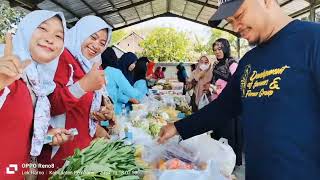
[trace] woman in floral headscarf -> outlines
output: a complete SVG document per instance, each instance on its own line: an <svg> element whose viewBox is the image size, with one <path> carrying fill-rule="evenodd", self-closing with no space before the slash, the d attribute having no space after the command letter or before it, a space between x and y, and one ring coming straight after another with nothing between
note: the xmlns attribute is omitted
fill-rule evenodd
<svg viewBox="0 0 320 180"><path fill-rule="evenodd" d="M48 131L50 116L50 104L47 95L53 92L55 85L53 78L57 67L59 55L62 53L64 45L64 35L66 31L65 19L62 13L43 10L38 10L30 13L19 23L17 31L12 40L9 34L6 39L6 46L0 48L4 55L0 59L0 116L2 121L0 141L2 142L2 149L0 155L1 168L0 179L13 180L25 179L22 173L23 168L22 164L28 163L31 154L33 160L40 154L47 134L54 135L52 145L57 145L65 142L61 138L62 133L69 137L70 133L64 129L52 129ZM6 167L11 168L14 173L10 174L6 172ZM19 165L16 167L9 167L9 163Z"/></svg>

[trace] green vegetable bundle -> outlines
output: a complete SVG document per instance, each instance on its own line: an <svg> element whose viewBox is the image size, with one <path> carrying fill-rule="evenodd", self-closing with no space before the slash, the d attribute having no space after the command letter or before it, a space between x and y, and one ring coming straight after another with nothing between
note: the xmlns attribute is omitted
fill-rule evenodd
<svg viewBox="0 0 320 180"><path fill-rule="evenodd" d="M150 134L151 134L153 138L157 137L160 132L162 125L161 125L157 123L151 123L149 127Z"/></svg>
<svg viewBox="0 0 320 180"><path fill-rule="evenodd" d="M63 167L56 172L51 178L51 180L136 180L140 179L138 175L139 173L143 172L144 168L136 164L134 155L135 151L134 147L124 144L124 141L121 140L107 143L105 139L101 138L96 140L92 142L90 146L86 148L81 151L78 149L75 150L75 154L67 159L68 163Z"/></svg>
<svg viewBox="0 0 320 180"><path fill-rule="evenodd" d="M186 114L187 115L191 115L192 113L192 109L190 105L189 107L189 105L185 99L186 98L178 97L174 97L174 99L176 106L176 110L181 111L181 112Z"/></svg>

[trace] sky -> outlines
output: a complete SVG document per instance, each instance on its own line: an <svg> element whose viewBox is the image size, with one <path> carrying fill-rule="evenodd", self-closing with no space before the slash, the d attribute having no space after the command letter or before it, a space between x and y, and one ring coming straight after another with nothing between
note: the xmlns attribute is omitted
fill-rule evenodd
<svg viewBox="0 0 320 180"><path fill-rule="evenodd" d="M169 27L174 28L178 31L186 32L190 34L193 34L197 36L204 41L208 41L211 34L211 32L212 28L196 23L179 18L175 17L161 17L154 19L126 28L130 30L148 29L158 27ZM191 37L189 38L193 38L195 37Z"/></svg>

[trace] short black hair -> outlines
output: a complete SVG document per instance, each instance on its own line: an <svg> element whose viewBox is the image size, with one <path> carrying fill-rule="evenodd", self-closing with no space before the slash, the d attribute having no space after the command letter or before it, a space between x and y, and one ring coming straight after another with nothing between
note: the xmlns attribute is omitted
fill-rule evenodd
<svg viewBox="0 0 320 180"><path fill-rule="evenodd" d="M166 67L162 67L162 70L163 72L166 71Z"/></svg>

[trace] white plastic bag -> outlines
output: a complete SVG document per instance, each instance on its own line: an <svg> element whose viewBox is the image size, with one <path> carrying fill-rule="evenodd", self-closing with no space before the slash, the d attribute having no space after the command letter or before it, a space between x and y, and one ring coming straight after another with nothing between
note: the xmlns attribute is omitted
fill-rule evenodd
<svg viewBox="0 0 320 180"><path fill-rule="evenodd" d="M228 144L226 139L222 138L218 141L214 140L210 136L206 134L202 134L186 140L180 142L181 146L185 147L193 151L198 151L199 153L199 158L200 162L205 162L209 160L212 160L217 163L219 169L224 175L228 176L232 173L235 166L236 160L236 156L232 148Z"/></svg>
<svg viewBox="0 0 320 180"><path fill-rule="evenodd" d="M216 162L219 164L220 168L221 171L224 175L229 176L231 175L234 169L236 162L236 156L232 148L228 143L227 139L222 138L218 141L217 141L219 144L219 153L216 158Z"/></svg>
<svg viewBox="0 0 320 180"><path fill-rule="evenodd" d="M229 149L225 151L221 149L221 142L213 140L205 134L204 135L200 135L190 139L183 141L178 144L179 140L178 135L171 139L164 145L160 145L155 142L146 146L144 146L144 150L142 156L143 160L148 163L156 162L163 158L168 148L172 145L181 146L193 152L196 152L196 162L206 162L208 167L204 170L195 170L197 169L187 170L179 169L173 170L169 169L165 170L153 170L152 173L156 178L151 179L154 180L175 180L179 179L188 180L229 180L226 174L222 170L221 162L215 156L223 156L219 158L224 160L224 164L229 164L225 162L228 161L228 156L231 157L233 152L229 152ZM235 154L234 156L234 163L235 165ZM213 149L214 153L210 151ZM234 166L233 165L232 170Z"/></svg>
<svg viewBox="0 0 320 180"><path fill-rule="evenodd" d="M193 93L194 92L192 88L191 90L187 91L185 97L188 104L192 103L191 102L191 98L193 94Z"/></svg>
<svg viewBox="0 0 320 180"><path fill-rule="evenodd" d="M153 136L151 136L144 131L143 129L139 128L131 127L133 128L131 128L133 136L132 142L133 140L133 143L145 146L149 146L153 144L154 143L152 137Z"/></svg>
<svg viewBox="0 0 320 180"><path fill-rule="evenodd" d="M200 109L209 104L210 103L206 94L204 93L200 99L199 103L198 104L198 109Z"/></svg>
<svg viewBox="0 0 320 180"><path fill-rule="evenodd" d="M160 180L175 180L179 179L188 180L228 180L228 178L227 178L219 172L219 168L218 170L217 167L216 163L212 161L208 161L208 165L206 170L171 170L159 171L155 174L157 174L157 179Z"/></svg>

